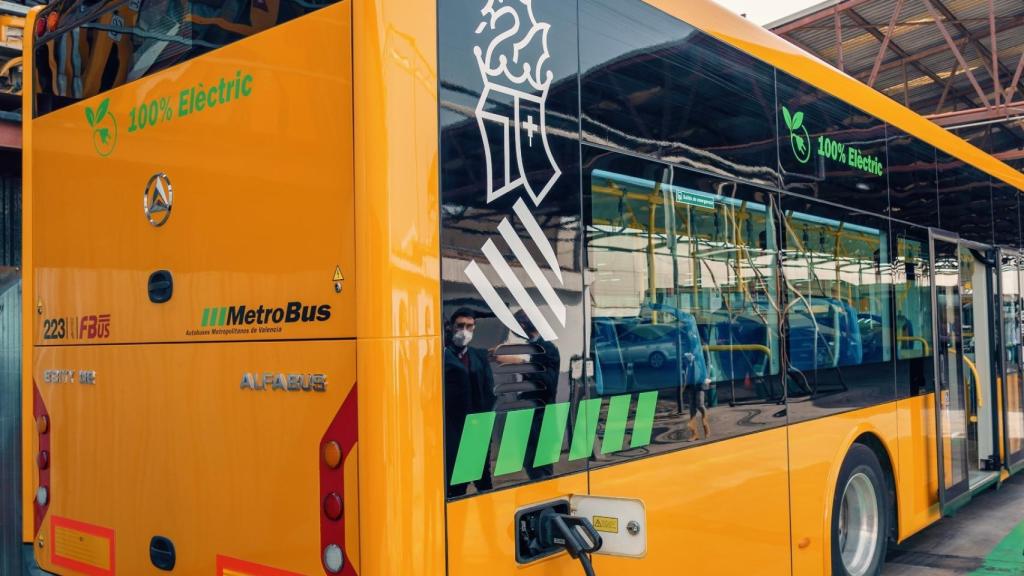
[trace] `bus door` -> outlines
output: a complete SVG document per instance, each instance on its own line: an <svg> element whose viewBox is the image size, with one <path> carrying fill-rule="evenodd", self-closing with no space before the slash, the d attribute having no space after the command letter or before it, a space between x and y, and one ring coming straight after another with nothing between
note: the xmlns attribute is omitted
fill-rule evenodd
<svg viewBox="0 0 1024 576"><path fill-rule="evenodd" d="M930 236L931 252L931 266L934 276L932 299L934 314L933 330L935 373L937 452L940 503L945 513L954 510L970 498L967 459L966 399L961 384L963 380L963 364L961 276L958 238L933 232Z"/></svg>
<svg viewBox="0 0 1024 576"><path fill-rule="evenodd" d="M962 316L960 341L963 347L963 379L959 385L964 397L968 476L971 491L980 490L998 480L999 460L996 386L1002 375L1004 363L999 353L1001 339L999 332L999 284L997 251L988 246L962 241L959 247L960 287Z"/></svg>
<svg viewBox="0 0 1024 576"><path fill-rule="evenodd" d="M1024 261L1022 254L1014 250L1003 250L999 253L1000 273L1000 337L1002 366L1003 428L1004 464L1013 473L1024 467L1024 395L1024 364L1021 359L1022 346L1021 329L1022 314L1021 303L1021 266Z"/></svg>

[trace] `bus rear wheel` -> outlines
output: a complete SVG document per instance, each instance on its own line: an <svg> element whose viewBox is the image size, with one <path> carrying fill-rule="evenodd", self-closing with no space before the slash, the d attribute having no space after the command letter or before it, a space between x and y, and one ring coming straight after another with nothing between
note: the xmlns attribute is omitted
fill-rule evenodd
<svg viewBox="0 0 1024 576"><path fill-rule="evenodd" d="M832 521L832 573L836 576L875 576L880 574L886 550L889 517L887 489L885 477L875 452L863 444L853 444L841 468L833 500Z"/></svg>

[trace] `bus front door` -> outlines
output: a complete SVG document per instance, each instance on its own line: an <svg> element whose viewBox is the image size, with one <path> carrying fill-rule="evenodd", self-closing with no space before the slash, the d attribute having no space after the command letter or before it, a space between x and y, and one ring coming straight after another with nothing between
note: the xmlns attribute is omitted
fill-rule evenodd
<svg viewBox="0 0 1024 576"><path fill-rule="evenodd" d="M1001 334L1003 371L1002 378L1004 463L1012 473L1024 468L1024 376L1024 364L1021 357L1022 347L1022 319L1021 266L1024 262L1024 255L1015 251L1002 250L1000 254Z"/></svg>
<svg viewBox="0 0 1024 576"><path fill-rule="evenodd" d="M944 513L950 513L970 499L970 486L968 472L968 438L966 420L967 405L962 383L964 379L962 328L962 302L960 270L959 243L957 237L940 235L933 231L931 235L931 267L933 271L932 298L934 317L936 419L939 491L940 503Z"/></svg>

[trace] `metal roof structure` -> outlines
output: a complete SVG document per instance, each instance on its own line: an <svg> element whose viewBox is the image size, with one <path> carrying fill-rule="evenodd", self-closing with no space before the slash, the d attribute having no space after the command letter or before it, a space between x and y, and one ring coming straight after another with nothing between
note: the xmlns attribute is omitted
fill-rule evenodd
<svg viewBox="0 0 1024 576"><path fill-rule="evenodd" d="M948 129L1017 168L1024 169L1024 0L829 0L765 26L773 32Z"/></svg>

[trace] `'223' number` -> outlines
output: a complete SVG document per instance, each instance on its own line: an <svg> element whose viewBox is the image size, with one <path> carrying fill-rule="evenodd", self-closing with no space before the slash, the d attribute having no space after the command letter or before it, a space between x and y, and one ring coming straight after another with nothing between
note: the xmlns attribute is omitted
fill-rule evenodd
<svg viewBox="0 0 1024 576"><path fill-rule="evenodd" d="M66 337L65 318L61 318L57 319L44 319L44 339L48 340L53 339L62 339Z"/></svg>

